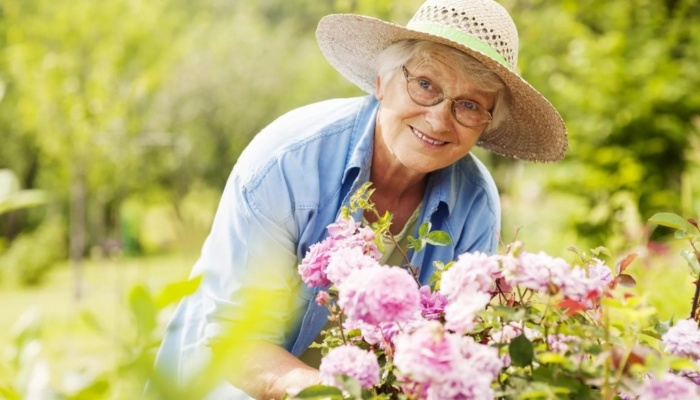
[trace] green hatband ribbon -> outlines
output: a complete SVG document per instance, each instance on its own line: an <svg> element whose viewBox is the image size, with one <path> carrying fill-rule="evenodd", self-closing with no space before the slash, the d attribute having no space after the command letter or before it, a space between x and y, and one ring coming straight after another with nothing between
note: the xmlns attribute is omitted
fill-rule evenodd
<svg viewBox="0 0 700 400"><path fill-rule="evenodd" d="M512 69L512 66L506 61L504 57L493 48L486 43L474 36L452 28L425 22L409 22L406 27L413 30L437 36L443 37L471 48L489 56L507 68Z"/></svg>

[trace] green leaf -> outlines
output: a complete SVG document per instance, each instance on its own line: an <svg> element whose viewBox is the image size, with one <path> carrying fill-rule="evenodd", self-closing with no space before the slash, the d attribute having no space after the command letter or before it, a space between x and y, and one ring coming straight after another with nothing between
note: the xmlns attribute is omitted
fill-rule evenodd
<svg viewBox="0 0 700 400"><path fill-rule="evenodd" d="M421 251L424 247L425 245L425 241L420 239L413 238L412 236L408 236L407 238L408 244L407 248L411 248L413 249L417 252Z"/></svg>
<svg viewBox="0 0 700 400"><path fill-rule="evenodd" d="M381 228L382 227L386 227L388 230L388 228L390 225L393 218L393 215L389 212L387 211L379 220Z"/></svg>
<svg viewBox="0 0 700 400"><path fill-rule="evenodd" d="M674 233L674 238L680 240L685 240L692 239L694 235L690 234L688 231L682 230L676 230Z"/></svg>
<svg viewBox="0 0 700 400"><path fill-rule="evenodd" d="M351 396L355 399L362 399L362 387L357 379L349 376L343 375L336 376L336 380L339 381L344 390Z"/></svg>
<svg viewBox="0 0 700 400"><path fill-rule="evenodd" d="M33 189L31 190L24 190L16 192L6 198L0 198L0 215L7 212L41 205L47 203L49 199L44 191Z"/></svg>
<svg viewBox="0 0 700 400"><path fill-rule="evenodd" d="M0 383L0 398L10 400L22 400L24 397L13 388L1 382Z"/></svg>
<svg viewBox="0 0 700 400"><path fill-rule="evenodd" d="M107 392L110 387L110 381L106 375L102 375L97 377L87 378L85 382L81 382L84 386L75 392L70 394L65 398L68 400L93 399L108 397Z"/></svg>
<svg viewBox="0 0 700 400"><path fill-rule="evenodd" d="M150 292L142 285L135 285L128 294L128 300L131 311L136 321L137 326L141 334L150 334L156 326L156 322L157 314L155 304Z"/></svg>
<svg viewBox="0 0 700 400"><path fill-rule="evenodd" d="M94 312L85 309L80 312L80 318L91 328L97 332L102 333L106 332L104 328L99 321Z"/></svg>
<svg viewBox="0 0 700 400"><path fill-rule="evenodd" d="M195 292L199 286L201 281L202 276L198 276L192 279L184 281L172 283L165 286L156 297L155 304L157 309L159 310L169 305L179 301L183 298Z"/></svg>
<svg viewBox="0 0 700 400"><path fill-rule="evenodd" d="M655 325L654 324L654 328L659 335L661 336L666 333L667 333L669 329L673 326L673 319L665 321L657 321Z"/></svg>
<svg viewBox="0 0 700 400"><path fill-rule="evenodd" d="M557 353L550 352L546 352L538 355L538 361L542 364L566 364L569 362L569 358L561 354Z"/></svg>
<svg viewBox="0 0 700 400"><path fill-rule="evenodd" d="M642 329L641 332L644 335L651 337L655 339L660 340L662 339L662 334L659 333L655 327L653 327L649 326Z"/></svg>
<svg viewBox="0 0 700 400"><path fill-rule="evenodd" d="M433 245L440 246L444 246L448 245L452 243L450 236L446 232L442 231L431 231L426 237L426 242Z"/></svg>
<svg viewBox="0 0 700 400"><path fill-rule="evenodd" d="M599 246L591 250L591 252L594 256L598 256L601 254L605 255L610 256L610 252L606 247L602 246Z"/></svg>
<svg viewBox="0 0 700 400"><path fill-rule="evenodd" d="M384 241L381 236L377 235L379 236L375 236L374 242L377 247L378 250L383 254L385 253L386 249L386 247Z"/></svg>
<svg viewBox="0 0 700 400"><path fill-rule="evenodd" d="M670 362L670 368L677 371L689 370L692 371L698 371L698 366L695 362L688 358L676 357L678 358L673 358Z"/></svg>
<svg viewBox="0 0 700 400"><path fill-rule="evenodd" d="M518 398L519 400L526 399L542 399L561 398L553 395L567 395L571 393L571 390L567 388L556 386L548 386L546 390L544 389L537 389L529 390L521 394Z"/></svg>
<svg viewBox="0 0 700 400"><path fill-rule="evenodd" d="M433 263L434 269L436 271L444 271L446 266L445 266L444 262L437 260L436 259Z"/></svg>
<svg viewBox="0 0 700 400"><path fill-rule="evenodd" d="M330 386L318 385L314 385L306 388L293 397L295 399L317 400L328 399L342 399L343 397L341 390L335 387Z"/></svg>
<svg viewBox="0 0 700 400"><path fill-rule="evenodd" d="M419 226L418 234L421 239L426 237L428 234L432 226L433 225L429 222L425 222Z"/></svg>
<svg viewBox="0 0 700 400"><path fill-rule="evenodd" d="M509 346L509 353L513 365L523 367L531 365L534 358L534 351L532 343L524 334L522 334L512 340Z"/></svg>
<svg viewBox="0 0 700 400"><path fill-rule="evenodd" d="M650 222L655 223L659 225L668 227L688 232L692 231L693 227L688 221L679 215L672 213L657 213L649 219Z"/></svg>
<svg viewBox="0 0 700 400"><path fill-rule="evenodd" d="M682 249L680 254L687 262L690 269L693 274L693 276L697 278L700 274L700 264L696 256L695 252L687 249Z"/></svg>

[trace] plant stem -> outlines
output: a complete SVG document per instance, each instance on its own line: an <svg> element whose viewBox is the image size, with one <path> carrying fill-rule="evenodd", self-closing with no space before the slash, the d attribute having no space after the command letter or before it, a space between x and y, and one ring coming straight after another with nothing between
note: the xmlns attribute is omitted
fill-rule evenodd
<svg viewBox="0 0 700 400"><path fill-rule="evenodd" d="M603 398L607 400L610 398L610 378L609 376L611 372L612 354L613 349L610 345L610 322L608 313L606 307L601 307L601 311L604 323L605 330L604 331L604 338L605 342L608 346L609 355L605 361L604 371L604 383L602 389Z"/></svg>
<svg viewBox="0 0 700 400"><path fill-rule="evenodd" d="M700 296L700 280L696 280L695 283L696 288L695 291L692 303L692 307L690 315L691 320L696 318L696 313L698 306L698 299Z"/></svg>
<svg viewBox="0 0 700 400"><path fill-rule="evenodd" d="M342 324L342 315L343 315L342 311L338 313L335 319L336 319L339 330L344 344L348 344L347 340L345 336Z"/></svg>

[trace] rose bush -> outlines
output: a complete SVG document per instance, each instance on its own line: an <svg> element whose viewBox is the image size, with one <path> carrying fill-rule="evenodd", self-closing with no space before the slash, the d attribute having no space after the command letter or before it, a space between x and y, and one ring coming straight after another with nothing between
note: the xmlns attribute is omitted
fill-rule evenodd
<svg viewBox="0 0 700 400"><path fill-rule="evenodd" d="M700 337L696 294L691 317L674 323L658 321L654 310L628 289L636 281L625 271L636 256L632 253L611 269L599 257L606 249L598 248L587 253L576 250L577 260L572 262L540 252L531 254L520 241L505 245L501 254L467 253L446 264L437 263L430 285L419 285L415 266L391 267L379 263L385 239L394 240L389 231L391 214L377 215L378 221L366 227L351 218L351 211L377 212L370 198L372 190L366 186L354 196L349 209L345 209L338 221L328 227L329 237L311 248L298 269L308 286L322 286L316 301L329 307L333 324L326 332L322 346L321 384L301 390L294 398L428 399L557 398L687 399L700 398ZM697 279L700 255L695 245L700 239L697 222L671 214L657 214L651 222L677 229L676 237L687 239L693 249L683 254ZM450 239L442 232L430 232L428 224L419 228L419 237L408 240L413 251L420 251L427 245L445 245Z"/></svg>

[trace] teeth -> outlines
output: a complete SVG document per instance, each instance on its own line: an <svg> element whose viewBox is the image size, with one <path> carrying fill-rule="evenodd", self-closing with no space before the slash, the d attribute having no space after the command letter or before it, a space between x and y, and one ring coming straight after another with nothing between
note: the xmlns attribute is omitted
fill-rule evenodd
<svg viewBox="0 0 700 400"><path fill-rule="evenodd" d="M430 144L435 145L441 145L447 142L442 141L439 141L431 139L422 134L414 129L412 129L412 132L420 139Z"/></svg>

